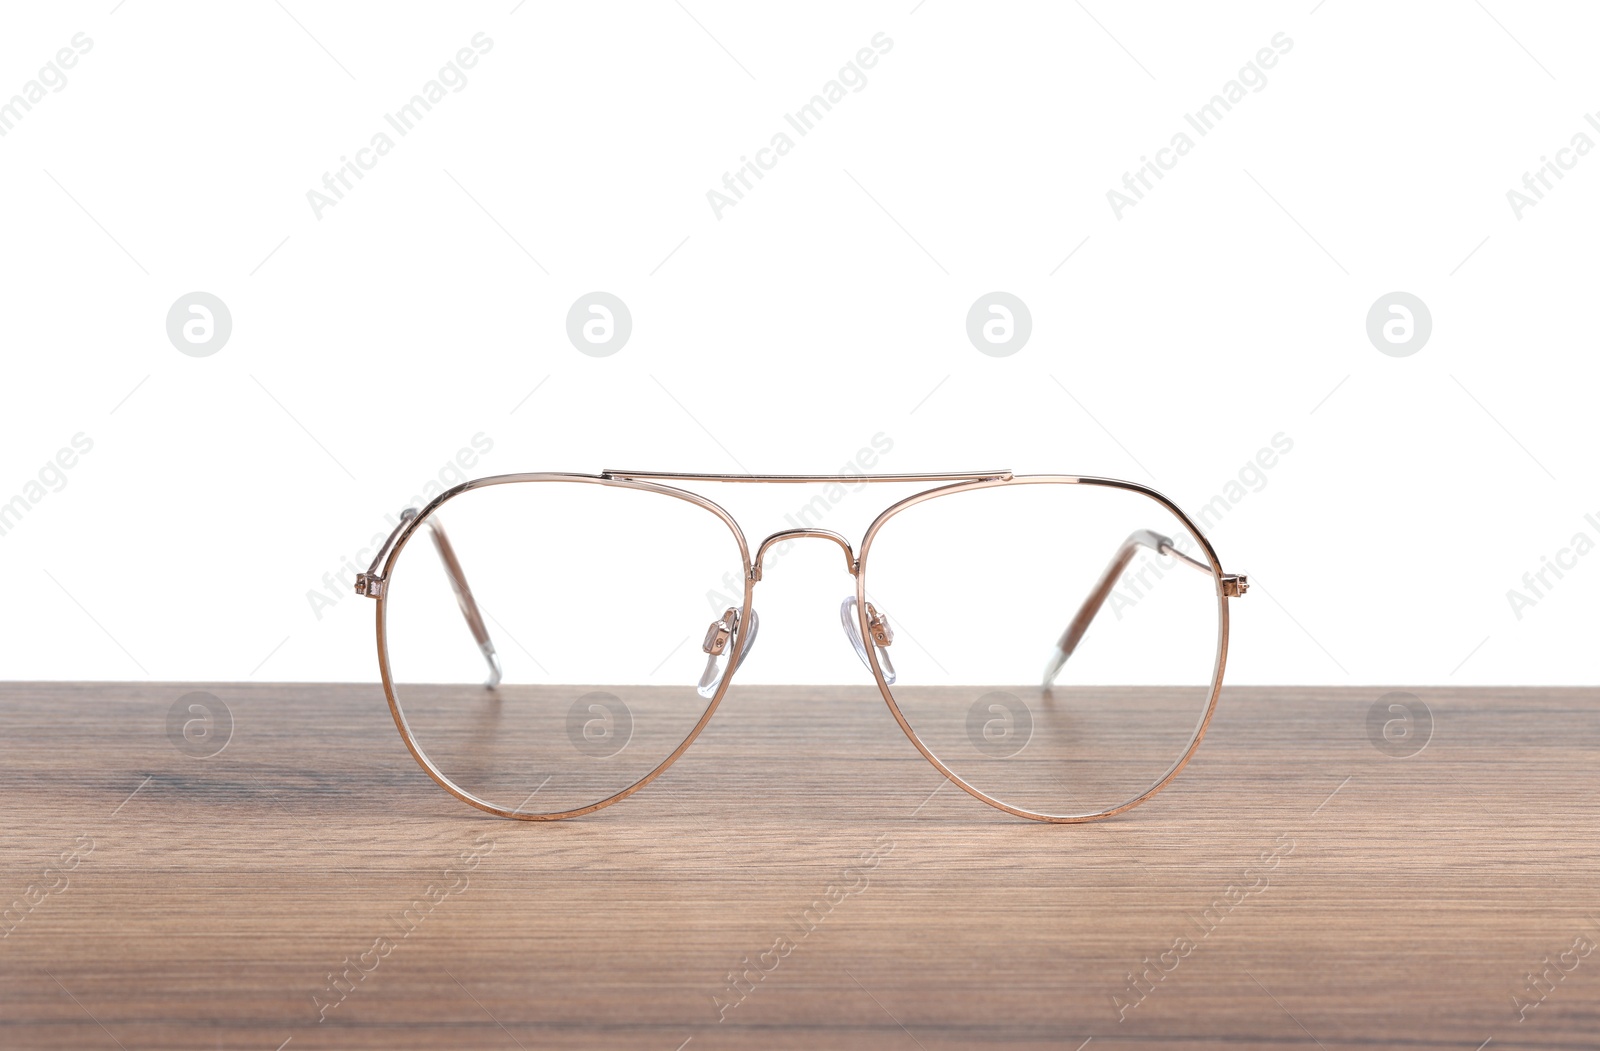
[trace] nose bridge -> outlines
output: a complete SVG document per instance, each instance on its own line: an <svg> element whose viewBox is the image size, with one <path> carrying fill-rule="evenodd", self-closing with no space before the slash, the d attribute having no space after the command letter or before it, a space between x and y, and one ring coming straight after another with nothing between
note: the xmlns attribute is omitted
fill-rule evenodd
<svg viewBox="0 0 1600 1051"><path fill-rule="evenodd" d="M854 576L858 570L858 561L848 540L840 534L829 530L806 528L795 528L776 532L766 537L759 546L753 565L753 580L761 581L766 551L769 547L775 544L803 538L818 538L830 540L838 544L844 554L847 572Z"/></svg>

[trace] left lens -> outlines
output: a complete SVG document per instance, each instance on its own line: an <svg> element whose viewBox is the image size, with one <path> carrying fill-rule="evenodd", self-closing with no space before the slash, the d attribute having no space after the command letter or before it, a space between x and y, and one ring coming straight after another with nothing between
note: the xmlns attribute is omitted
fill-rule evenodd
<svg viewBox="0 0 1600 1051"><path fill-rule="evenodd" d="M734 528L704 505L647 487L548 478L483 485L456 495L423 518L396 557L384 598L384 640L391 690L411 742L446 786L493 810L541 817L569 813L608 800L656 772L695 731L717 691L704 685L708 656L701 648L709 624L743 605L744 557ZM504 672L491 689L490 651Z"/></svg>
<svg viewBox="0 0 1600 1051"><path fill-rule="evenodd" d="M1221 663L1221 598L1210 553L1181 517L1146 492L1113 484L1022 478L1006 483L940 493L907 505L881 522L860 555L866 600L894 633L887 652L896 672L888 693L915 740L950 772L992 800L1029 816L1074 820L1103 815L1139 799L1161 784L1189 755L1210 712Z"/></svg>

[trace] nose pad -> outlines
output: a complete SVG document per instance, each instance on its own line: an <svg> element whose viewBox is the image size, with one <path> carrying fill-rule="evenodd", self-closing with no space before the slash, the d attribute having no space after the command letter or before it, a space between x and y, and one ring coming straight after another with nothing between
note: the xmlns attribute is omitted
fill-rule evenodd
<svg viewBox="0 0 1600 1051"><path fill-rule="evenodd" d="M886 617L879 613L869 601L867 605L869 631L872 636L886 685L893 685L896 680L896 673L886 647L893 642L893 632ZM864 666L871 670L871 665L864 642L859 632L856 597L850 594L842 602L840 608L840 620L846 635Z"/></svg>
<svg viewBox="0 0 1600 1051"><path fill-rule="evenodd" d="M747 635L740 632L740 612L730 606L719 619L710 624L701 649L708 654L707 662L697 686L697 694L706 699L713 697L726 674L730 645L741 646L740 657L731 670L737 671L752 650L759 630L759 618L754 609L750 612Z"/></svg>

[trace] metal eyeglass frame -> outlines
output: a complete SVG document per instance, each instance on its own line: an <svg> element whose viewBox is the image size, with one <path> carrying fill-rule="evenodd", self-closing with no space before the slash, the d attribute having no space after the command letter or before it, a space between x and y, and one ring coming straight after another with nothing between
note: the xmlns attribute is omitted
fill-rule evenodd
<svg viewBox="0 0 1600 1051"><path fill-rule="evenodd" d="M556 820L588 814L626 798L658 777L695 741L714 714L753 641L758 621L753 608L753 594L767 549L777 543L808 537L828 539L840 545L857 590L841 611L851 641L872 673L893 717L912 744L942 775L977 799L1015 816L1053 823L1082 823L1116 816L1148 800L1174 779L1197 750L1216 708L1224 674L1229 634L1229 598L1242 596L1248 589L1247 576L1225 573L1211 544L1186 513L1163 494L1137 483L1099 477L1043 474L1015 475L1009 470L896 474L769 475L654 472L607 469L598 475L570 473L521 473L485 477L458 484L433 498L420 511L409 508L355 584L356 593L376 600L376 637L382 685L395 723L411 755L442 788L468 804L498 816L523 820ZM387 639L387 582L399 555L417 531L426 524L464 618L489 667L485 688L497 688L502 673L494 645L436 511L454 497L484 486L531 482L567 482L622 487L658 493L693 503L723 520L737 541L743 565L743 607L729 609L709 627L702 649L709 657L701 693L714 682L706 710L684 740L662 762L634 783L599 802L559 813L541 814L507 810L460 788L431 761L415 741L399 703L391 673ZM1171 539L1150 530L1135 530L1121 545L1063 633L1041 681L1048 689L1141 546L1214 577L1219 617L1218 641L1207 708L1187 749L1153 785L1137 797L1111 809L1088 815L1056 816L1021 809L990 796L954 773L922 742L901 711L889 689L895 678L887 653L894 632L867 600L865 572L873 540L885 523L907 508L937 497L974 490L1028 484L1076 484L1105 487L1143 494L1171 512L1199 544L1201 559L1179 551ZM826 529L792 527L763 538L752 560L747 539L735 519L714 501L678 486L686 483L887 483L938 484L896 502L876 517L865 532L858 555L844 536ZM712 681L720 657L725 662Z"/></svg>

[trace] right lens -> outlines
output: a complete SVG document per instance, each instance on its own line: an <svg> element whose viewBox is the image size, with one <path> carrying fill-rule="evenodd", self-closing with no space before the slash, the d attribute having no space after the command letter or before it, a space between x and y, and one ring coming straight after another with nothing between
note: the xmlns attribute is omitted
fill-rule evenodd
<svg viewBox="0 0 1600 1051"><path fill-rule="evenodd" d="M692 735L706 712L727 659L712 659L701 649L709 626L732 607L742 614L745 560L734 528L707 506L661 491L627 484L556 479L512 481L472 488L448 500L422 521L401 550L386 583L384 628L391 687L412 742L454 789L501 811L541 816L568 813L607 800L651 775ZM489 689L491 649L503 670L503 680ZM699 689L711 660L710 685Z"/></svg>
<svg viewBox="0 0 1600 1051"><path fill-rule="evenodd" d="M942 493L910 504L884 521L861 556L869 611L883 618L893 633L889 652L897 675L888 692L917 740L950 771L989 798L1032 816L1072 819L1098 816L1137 800L1161 783L1190 752L1210 710L1219 663L1220 607L1218 583L1207 551L1179 516L1142 491L1107 484L1021 477L1012 482Z"/></svg>

